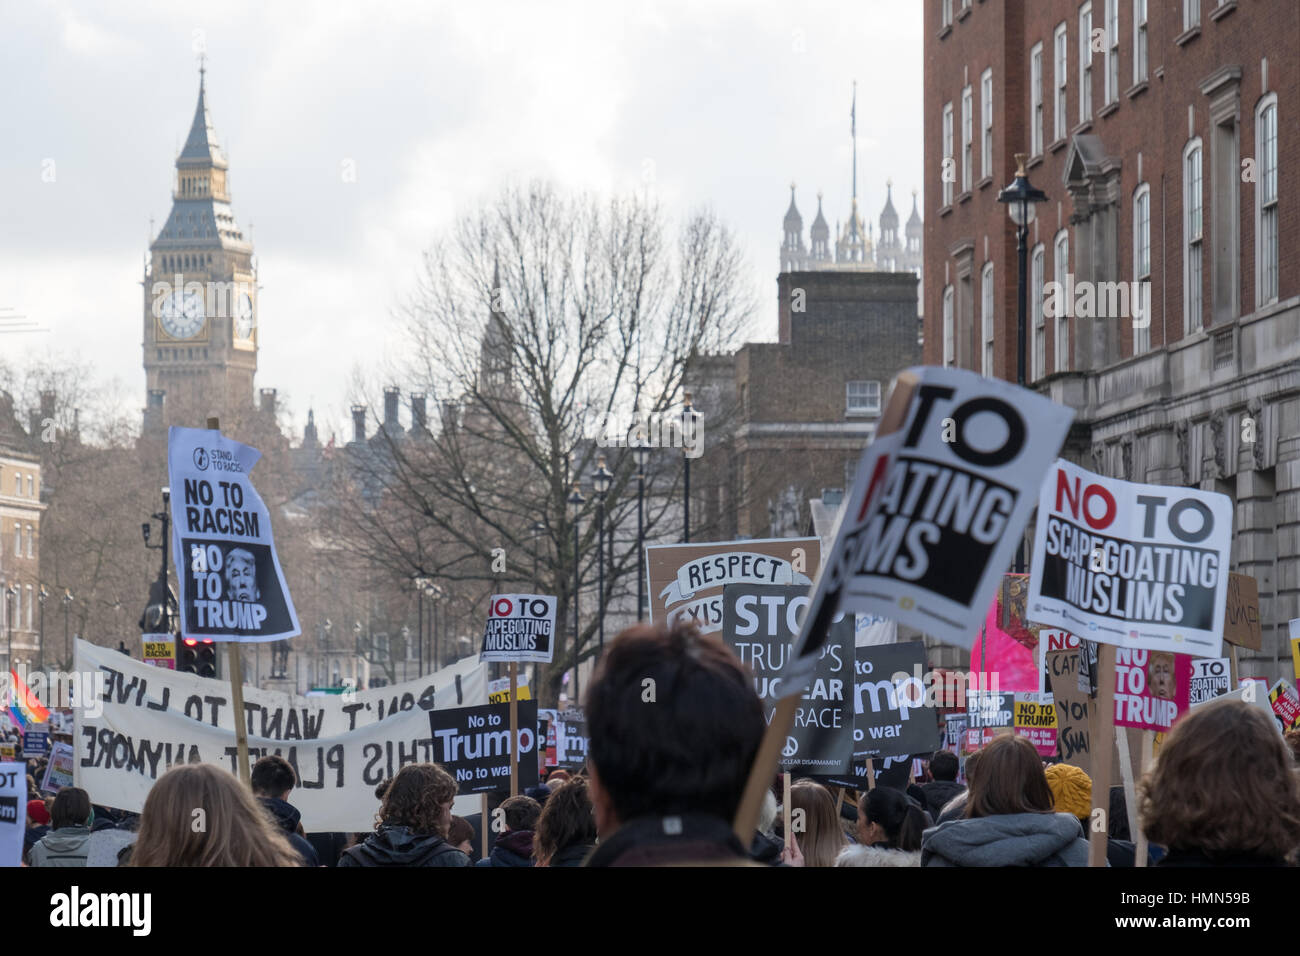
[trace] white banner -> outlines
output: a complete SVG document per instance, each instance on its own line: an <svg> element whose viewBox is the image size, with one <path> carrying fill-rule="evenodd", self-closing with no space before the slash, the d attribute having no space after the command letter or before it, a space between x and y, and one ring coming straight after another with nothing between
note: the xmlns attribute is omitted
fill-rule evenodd
<svg viewBox="0 0 1300 956"><path fill-rule="evenodd" d="M250 473L262 455L258 450L222 436L218 430L173 427L169 429L168 462L173 535L183 636L227 641L260 642L288 638L300 633L298 621L273 543L270 514L251 481Z"/></svg>
<svg viewBox="0 0 1300 956"><path fill-rule="evenodd" d="M434 760L428 710L487 704L485 666L470 657L424 678L374 690L306 698L245 686L243 690L251 764L266 753L279 753L293 765L300 781L289 799L301 812L306 831L369 831L378 807L374 787L407 764ZM236 746L229 683L147 666L109 649L76 641L76 670L103 672L105 683L101 715L76 710L76 785L88 790L94 803L139 812L153 782L175 763L205 761L235 772ZM457 797L457 813L475 811L478 799Z"/></svg>
<svg viewBox="0 0 1300 956"><path fill-rule="evenodd" d="M1028 613L1031 622L1064 629L1084 639L1131 648L1217 658L1221 655L1231 546L1233 505L1226 495L1180 487L1134 483L1100 476L1060 459L1048 472L1040 491Z"/></svg>

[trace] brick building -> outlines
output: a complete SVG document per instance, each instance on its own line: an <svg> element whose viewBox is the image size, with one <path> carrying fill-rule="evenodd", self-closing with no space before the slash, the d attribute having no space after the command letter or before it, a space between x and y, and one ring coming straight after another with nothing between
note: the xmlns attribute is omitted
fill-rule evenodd
<svg viewBox="0 0 1300 956"><path fill-rule="evenodd" d="M1300 616L1300 268L1300 224L1293 199L1300 190L1300 167L1279 162L1300 139L1295 117L1300 86L1293 55L1300 41L1300 7L1289 0L1043 0L925 0L925 80L925 359L1014 380L1016 364L1016 232L996 194L1015 174L1014 154L1026 154L1029 179L1049 195L1029 229L1026 369L1030 385L1078 411L1065 454L1094 471L1137 481L1215 489L1235 500L1234 569L1257 577L1266 645L1257 657L1243 659L1242 673L1285 673L1287 620Z"/></svg>
<svg viewBox="0 0 1300 956"><path fill-rule="evenodd" d="M912 272L850 271L782 272L778 277L778 341L747 344L731 355L706 356L691 365L688 380L703 418L704 452L692 491L693 506L718 538L788 536L804 533L809 525L809 500L821 497L823 489L847 487L864 446L870 441L894 375L919 361L917 306L918 277Z"/></svg>

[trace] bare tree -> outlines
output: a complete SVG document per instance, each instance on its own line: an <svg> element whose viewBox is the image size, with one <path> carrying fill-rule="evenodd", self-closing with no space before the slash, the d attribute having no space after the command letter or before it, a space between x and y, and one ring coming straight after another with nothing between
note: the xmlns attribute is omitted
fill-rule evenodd
<svg viewBox="0 0 1300 956"><path fill-rule="evenodd" d="M486 594L533 587L533 563L539 588L558 597L557 646L543 693L554 700L564 672L593 653L598 611L584 594L580 629L572 633L576 520L580 589L597 577L595 506L588 479L604 454L613 477L603 503L607 522L625 527L636 506L636 481L627 442L602 448L605 422L677 416L690 361L735 346L751 308L741 255L731 232L708 211L699 211L675 228L660 207L632 198L607 200L566 194L542 182L504 190L497 198L465 216L425 254L416 290L402 310L407 334L406 362L389 373L435 399L430 419L404 431L385 423L365 445L348 445L348 467L333 490L328 522L340 547L398 581L429 577L449 588L480 628ZM673 513L667 502L679 496L680 455L651 471L646 528L648 537ZM636 554L607 555L606 604L635 584ZM575 515L566 502L580 483L585 501Z"/></svg>

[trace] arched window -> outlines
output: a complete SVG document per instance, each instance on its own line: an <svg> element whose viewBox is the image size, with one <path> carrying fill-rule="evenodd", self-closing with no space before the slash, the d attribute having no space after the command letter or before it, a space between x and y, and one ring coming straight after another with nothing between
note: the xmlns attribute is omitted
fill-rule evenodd
<svg viewBox="0 0 1300 956"><path fill-rule="evenodd" d="M954 297L954 291L952 286L947 286L944 291L943 298L943 367L952 367L955 363Z"/></svg>
<svg viewBox="0 0 1300 956"><path fill-rule="evenodd" d="M1031 281L1029 294L1032 323L1032 365L1028 375L1028 382L1036 381L1045 374L1045 337L1044 292L1045 252L1043 244L1039 243L1033 250L1031 256Z"/></svg>
<svg viewBox="0 0 1300 956"><path fill-rule="evenodd" d="M1261 99L1255 114L1256 140L1256 303L1256 308L1277 301L1279 296L1278 279L1279 248L1278 217L1278 110L1276 93L1271 93Z"/></svg>
<svg viewBox="0 0 1300 956"><path fill-rule="evenodd" d="M1203 329L1203 201L1202 146L1200 138L1194 138L1186 147L1183 154L1183 197L1184 215L1183 219L1184 285L1184 334L1192 334Z"/></svg>
<svg viewBox="0 0 1300 956"><path fill-rule="evenodd" d="M1065 307L1060 309L1056 317L1055 340L1055 365L1054 370L1058 372L1070 370L1072 366L1069 320L1071 308ZM1054 268L1053 279L1063 300L1068 284L1067 280L1069 271L1069 241L1068 230L1062 229L1057 235L1054 242Z"/></svg>
<svg viewBox="0 0 1300 956"><path fill-rule="evenodd" d="M994 377L994 266L992 262L987 262L982 271L981 288L981 310L982 374L987 377Z"/></svg>
<svg viewBox="0 0 1300 956"><path fill-rule="evenodd" d="M1140 355L1150 350L1151 297L1150 290L1150 184L1143 183L1135 190L1133 201L1133 279L1137 293L1131 300L1131 309L1133 313L1133 355Z"/></svg>

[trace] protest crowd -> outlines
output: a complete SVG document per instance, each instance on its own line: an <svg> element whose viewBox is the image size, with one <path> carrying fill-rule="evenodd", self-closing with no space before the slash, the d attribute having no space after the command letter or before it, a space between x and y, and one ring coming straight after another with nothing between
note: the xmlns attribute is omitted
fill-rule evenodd
<svg viewBox="0 0 1300 956"><path fill-rule="evenodd" d="M46 770L44 759L28 761L24 864L32 867L153 866L543 867L676 865L903 866L1086 866L1092 797L1090 776L1078 767L1041 757L1026 737L1002 734L963 761L946 749L928 755L922 775L899 787L882 784L857 792L797 778L790 788L792 831L786 840L782 781L774 780L748 846L734 836L732 824L766 725L750 674L723 641L680 624L631 627L610 644L585 697L590 745L586 766L575 772L557 768L524 795L490 798L485 857L481 815L452 816L458 782L436 763L409 763L376 789L375 827L368 833L316 833L293 806L294 770L281 756L264 756L252 765L251 789L225 769L202 763L175 766L156 780L139 815L101 806L83 789L65 785L52 797L36 786ZM1137 813L1152 866L1295 866L1300 849L1300 730L1280 735L1259 709L1236 700L1190 713L1174 727L1138 787ZM1112 788L1107 857L1110 866L1135 865L1135 834L1128 834L1122 788ZM662 690L654 703L644 703L640 687L648 677Z"/></svg>

